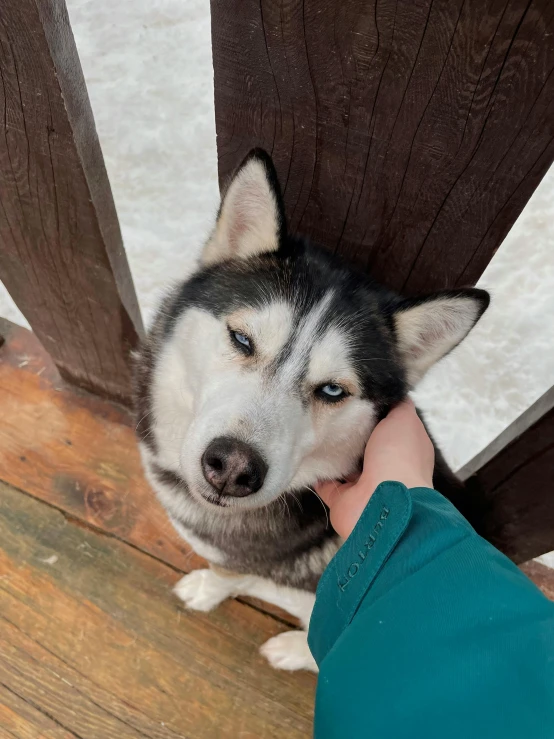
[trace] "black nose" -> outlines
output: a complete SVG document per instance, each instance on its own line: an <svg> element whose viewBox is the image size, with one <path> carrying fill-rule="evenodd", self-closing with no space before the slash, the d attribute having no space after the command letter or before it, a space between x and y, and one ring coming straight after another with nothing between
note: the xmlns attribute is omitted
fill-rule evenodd
<svg viewBox="0 0 554 739"><path fill-rule="evenodd" d="M218 437L210 442L203 455L201 460L204 477L219 493L230 496L243 497L255 493L262 487L268 468L266 463L257 451L247 444L237 439L229 437Z"/></svg>

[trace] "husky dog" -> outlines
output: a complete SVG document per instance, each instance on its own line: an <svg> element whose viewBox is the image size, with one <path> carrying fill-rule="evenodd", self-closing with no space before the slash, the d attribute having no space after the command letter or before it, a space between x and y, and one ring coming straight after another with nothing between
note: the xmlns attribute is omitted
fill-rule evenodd
<svg viewBox="0 0 554 739"><path fill-rule="evenodd" d="M475 289L448 290L418 299L404 299L378 285L331 254L287 232L283 203L275 170L269 155L254 149L237 170L223 198L214 230L204 248L199 269L190 279L168 291L136 362L137 431L147 476L178 532L212 567L187 574L175 589L190 609L210 610L229 596L250 595L282 607L308 626L318 579L342 542L329 524L328 511L311 489L318 480L343 478L360 469L365 445L374 426L421 378L434 363L454 348L468 333L489 305L488 293ZM272 665L285 669L315 669L304 631L285 632L269 640L261 649ZM435 486L462 508L462 487L437 453Z"/></svg>

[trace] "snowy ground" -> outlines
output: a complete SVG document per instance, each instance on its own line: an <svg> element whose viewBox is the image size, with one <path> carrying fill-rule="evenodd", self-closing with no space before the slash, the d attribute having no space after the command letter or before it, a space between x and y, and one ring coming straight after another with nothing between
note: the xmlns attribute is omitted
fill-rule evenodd
<svg viewBox="0 0 554 739"><path fill-rule="evenodd" d="M187 274L214 217L218 201L208 0L136 0L116 3L111 0L67 0L72 22L141 307L148 321L162 287L178 273ZM428 375L416 396L449 460L459 468L554 383L554 169L546 176L479 283L493 293L493 305L470 338ZM25 322L0 284L0 314L18 322ZM554 567L554 554L548 558Z"/></svg>

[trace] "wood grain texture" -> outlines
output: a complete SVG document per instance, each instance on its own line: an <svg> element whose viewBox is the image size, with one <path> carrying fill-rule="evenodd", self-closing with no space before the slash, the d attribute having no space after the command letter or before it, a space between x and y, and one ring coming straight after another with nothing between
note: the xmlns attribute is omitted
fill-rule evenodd
<svg viewBox="0 0 554 739"><path fill-rule="evenodd" d="M410 293L475 283L554 158L554 4L546 0L372 0L211 0L217 138L220 180L222 184L251 147L260 145L272 153L281 179L291 230L342 254L388 286Z"/></svg>
<svg viewBox="0 0 554 739"><path fill-rule="evenodd" d="M0 238L0 277L63 375L78 385L128 404L131 396L128 356L143 328L82 72L63 0L3 0L0 18Z"/></svg>
<svg viewBox="0 0 554 739"><path fill-rule="evenodd" d="M22 698L9 687L0 684L0 727L5 733L0 735L6 739L78 739L75 734L66 730L55 721L39 710L30 702Z"/></svg>
<svg viewBox="0 0 554 739"><path fill-rule="evenodd" d="M541 590L549 599L554 601L554 569L546 566L536 561L530 561L521 565L520 568Z"/></svg>
<svg viewBox="0 0 554 739"><path fill-rule="evenodd" d="M504 432L505 438L514 437L467 480L468 492L473 498L474 505L485 511L484 519L487 523L479 532L516 562L520 563L554 550L554 409L550 402L550 410L524 430L526 413L511 426L520 432L515 435L511 427ZM534 406L526 414L532 416ZM544 399L538 402L543 407ZM551 394L544 396L547 401Z"/></svg>
<svg viewBox="0 0 554 739"><path fill-rule="evenodd" d="M53 362L31 332L0 318L0 332L6 336L6 343L0 350L0 406L3 412L0 427L0 479L40 499L64 512L70 520L74 519L126 542L184 573L207 565L177 534L144 477L135 437L133 417L121 407L70 387L61 378ZM244 600L294 626L296 621L276 607L249 598Z"/></svg>
<svg viewBox="0 0 554 739"><path fill-rule="evenodd" d="M128 542L183 571L202 565L203 561L195 556L174 531L143 475L131 416L119 407L86 395L69 392L45 352L38 353L38 344L30 332L3 321L8 340L0 350L0 405L2 409L0 428L0 479L45 501L78 519Z"/></svg>
<svg viewBox="0 0 554 739"><path fill-rule="evenodd" d="M29 720L38 723L37 712L50 718L61 737L75 735L83 739L133 739L147 736L157 739L243 737L249 739L286 737L292 739L310 736L315 677L306 673L290 674L272 670L257 653L260 644L283 629L275 620L236 601L228 601L210 615L185 611L169 590L180 576L174 570L123 543L68 522L61 513L28 496L0 483L0 681L16 698L33 708ZM1 711L21 711L13 702Z"/></svg>

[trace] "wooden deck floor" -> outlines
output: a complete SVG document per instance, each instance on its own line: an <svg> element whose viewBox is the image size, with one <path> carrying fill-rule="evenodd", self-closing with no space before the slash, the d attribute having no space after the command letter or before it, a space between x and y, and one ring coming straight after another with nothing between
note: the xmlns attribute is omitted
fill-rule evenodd
<svg viewBox="0 0 554 739"><path fill-rule="evenodd" d="M176 536L143 478L129 415L118 407L67 388L30 332L0 321L0 334L6 338L0 353L0 737L64 739L205 738L263 739L273 737L310 737L315 676L305 673L284 673L270 669L257 652L261 643L289 626L290 618L260 603L229 601L210 614L188 613L170 591L182 574L203 564ZM552 571L533 563L529 572L553 598Z"/></svg>
<svg viewBox="0 0 554 739"><path fill-rule="evenodd" d="M142 476L129 416L116 406L67 389L29 332L2 322L0 332L6 339L0 354L0 737L105 739L230 737L246 739L310 737L315 676L307 674L273 671L258 654L259 645L288 626L288 617L254 603L229 601L210 614L187 612L170 590L182 574L203 564L176 536Z"/></svg>

